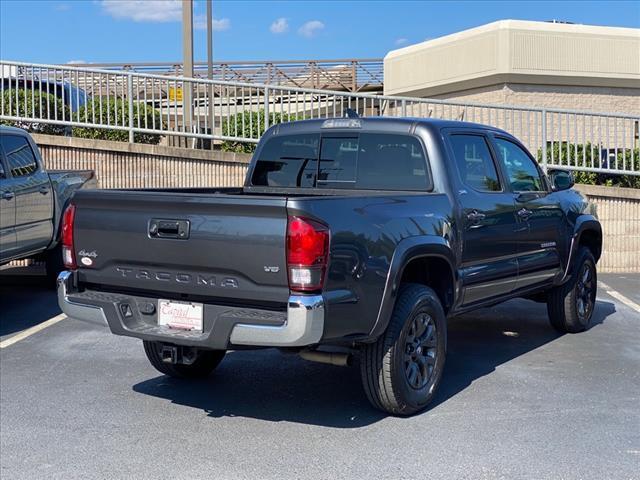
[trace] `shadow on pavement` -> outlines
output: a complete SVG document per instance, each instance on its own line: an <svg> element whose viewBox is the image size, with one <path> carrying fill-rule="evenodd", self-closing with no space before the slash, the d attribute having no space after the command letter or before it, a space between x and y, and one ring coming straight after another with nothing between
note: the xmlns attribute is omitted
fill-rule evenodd
<svg viewBox="0 0 640 480"><path fill-rule="evenodd" d="M166 399L174 403L203 410L209 417L240 416L275 422L284 421L340 428L358 428L377 422L386 416L370 407L360 383L359 367L343 368L311 363L271 349L255 351L230 352L213 376L207 380L199 382L184 381L161 376L134 385L133 390L140 393ZM481 310L449 321L449 350L443 379L431 409L462 391L475 380L493 372L496 367L558 338L559 334L549 326L544 305L522 300L514 300L505 305ZM598 301L594 315L593 325L600 324L616 310L613 303Z"/></svg>
<svg viewBox="0 0 640 480"><path fill-rule="evenodd" d="M49 285L44 276L34 275L24 275L2 274L0 278L0 337L15 333L43 322L61 313L57 301L55 290Z"/></svg>
<svg viewBox="0 0 640 480"><path fill-rule="evenodd" d="M523 300L513 300L504 305L481 310L450 320L448 334L448 354L443 378L431 408L435 407L463 390L477 379L493 372L496 367L563 336L550 326L545 305ZM604 322L606 318L616 311L613 303L598 300L593 315L591 328Z"/></svg>

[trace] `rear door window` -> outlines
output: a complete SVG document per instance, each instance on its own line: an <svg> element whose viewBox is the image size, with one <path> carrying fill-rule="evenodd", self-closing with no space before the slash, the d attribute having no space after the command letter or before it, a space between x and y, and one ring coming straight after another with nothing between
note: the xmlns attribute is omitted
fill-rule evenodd
<svg viewBox="0 0 640 480"><path fill-rule="evenodd" d="M459 173L464 184L480 192L498 192L502 190L498 177L496 166L494 162L485 137L481 135L461 134L454 134L449 137L454 156Z"/></svg>
<svg viewBox="0 0 640 480"><path fill-rule="evenodd" d="M431 184L424 148L418 139L409 135L363 133L358 135L346 136L323 136L303 135L276 137L267 142L260 153L252 178L252 185L261 186L300 187L312 187L333 189L392 190L423 191L428 190Z"/></svg>

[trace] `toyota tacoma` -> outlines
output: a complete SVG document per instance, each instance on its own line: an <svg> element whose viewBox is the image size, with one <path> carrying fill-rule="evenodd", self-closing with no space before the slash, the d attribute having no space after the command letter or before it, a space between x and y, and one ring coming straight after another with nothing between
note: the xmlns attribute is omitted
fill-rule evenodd
<svg viewBox="0 0 640 480"><path fill-rule="evenodd" d="M60 237L62 214L76 189L95 188L96 182L94 172L89 170L83 171L73 170L45 171L39 150L32 137L24 130L18 128L0 125L0 265L16 260L31 258L44 261L51 285L55 285L57 276L64 268L62 263Z"/></svg>
<svg viewBox="0 0 640 480"><path fill-rule="evenodd" d="M558 169L544 172L522 143L505 131L482 125L431 119L339 118L291 122L270 127L259 142L242 188L79 190L64 215L63 252L67 269L58 279L59 304L67 316L108 326L112 333L139 338L152 365L165 375L191 378L206 377L217 367L227 350L276 347L310 360L344 365L357 355L365 393L375 407L395 415L409 415L424 409L435 395L442 376L447 346L447 318L517 297L546 301L551 325L561 332L579 332L588 328L594 310L596 291L596 265L602 250L602 229L593 209L573 187L572 174Z"/></svg>

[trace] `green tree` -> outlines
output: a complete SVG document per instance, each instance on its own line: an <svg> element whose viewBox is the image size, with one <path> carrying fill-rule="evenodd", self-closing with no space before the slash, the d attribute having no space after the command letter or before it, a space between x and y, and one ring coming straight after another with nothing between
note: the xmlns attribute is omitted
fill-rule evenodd
<svg viewBox="0 0 640 480"><path fill-rule="evenodd" d="M264 108L257 111L250 111L246 110L237 114L232 115L223 121L222 126L222 135L230 137L238 137L259 139L265 130L264 120L265 116ZM251 153L255 150L256 144L227 140L221 144L221 150L239 153ZM297 114L277 113L269 114L269 124L272 125L285 122L297 120L298 118Z"/></svg>
<svg viewBox="0 0 640 480"><path fill-rule="evenodd" d="M79 109L79 121L106 125L129 126L129 103L118 98L105 99L95 98ZM159 111L141 102L133 104L133 126L137 128L147 128L152 129L154 125L157 130L163 125ZM73 127L73 135L78 137L118 141L128 141L130 133L126 130L119 130L107 128ZM158 144L161 138L159 134L140 133L136 132L134 138L135 143L152 144Z"/></svg>
<svg viewBox="0 0 640 480"><path fill-rule="evenodd" d="M70 119L70 112L68 107L63 104L62 100L56 97L55 95L37 91L20 89L8 89L3 92L2 101L4 106L3 110L6 115L14 117L32 118L34 121L12 120L0 120L0 124L14 126L25 129L30 132L57 135L63 135L67 129L64 125L58 125L48 124L37 120L38 118L63 121Z"/></svg>
<svg viewBox="0 0 640 480"><path fill-rule="evenodd" d="M548 142L546 155L549 162L553 159L554 165L569 165L582 166L583 162L588 167L599 168L603 162L600 158L601 147L588 142L584 144L575 144L567 142ZM601 185L640 188L640 176L634 175L626 175L578 171L574 171L574 176L576 183L592 185ZM617 165L621 170L624 164L627 169L640 172L640 149L620 148L617 154ZM615 168L616 160L610 157L607 161L610 168ZM537 156L538 161L542 163L542 149L538 149ZM632 167L632 157L634 165Z"/></svg>

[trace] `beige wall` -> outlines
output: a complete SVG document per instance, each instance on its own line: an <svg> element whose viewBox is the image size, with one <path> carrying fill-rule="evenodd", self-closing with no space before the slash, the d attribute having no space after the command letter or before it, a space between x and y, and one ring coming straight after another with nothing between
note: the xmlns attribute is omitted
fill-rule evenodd
<svg viewBox="0 0 640 480"><path fill-rule="evenodd" d="M153 147L145 145L132 145L124 143L38 135L34 135L48 169L96 169L99 185L103 188L195 187L228 186L242 186L250 155L191 150L168 147ZM640 272L640 190L580 185L576 187L595 204L604 231L604 249L599 268L600 272Z"/></svg>
<svg viewBox="0 0 640 480"><path fill-rule="evenodd" d="M541 108L584 110L600 112L614 112L640 116L640 88L599 87L587 86L545 85L508 83L493 85L449 92L435 96L432 98L468 102L526 106Z"/></svg>
<svg viewBox="0 0 640 480"><path fill-rule="evenodd" d="M603 254L597 269L602 272L640 272L640 190L610 187L580 185L576 187L596 206L598 216L602 226L604 236L603 245Z"/></svg>
<svg viewBox="0 0 640 480"><path fill-rule="evenodd" d="M160 188L183 187L223 187L242 186L251 155L217 151L195 150L173 147L143 145L120 142L40 135L32 135L40 150L47 169L90 169L96 172L99 188Z"/></svg>
<svg viewBox="0 0 640 480"><path fill-rule="evenodd" d="M640 29L508 20L502 20L389 52L384 58L384 90L386 95L420 96L429 98L447 92L503 83L620 87L635 88L640 81Z"/></svg>

